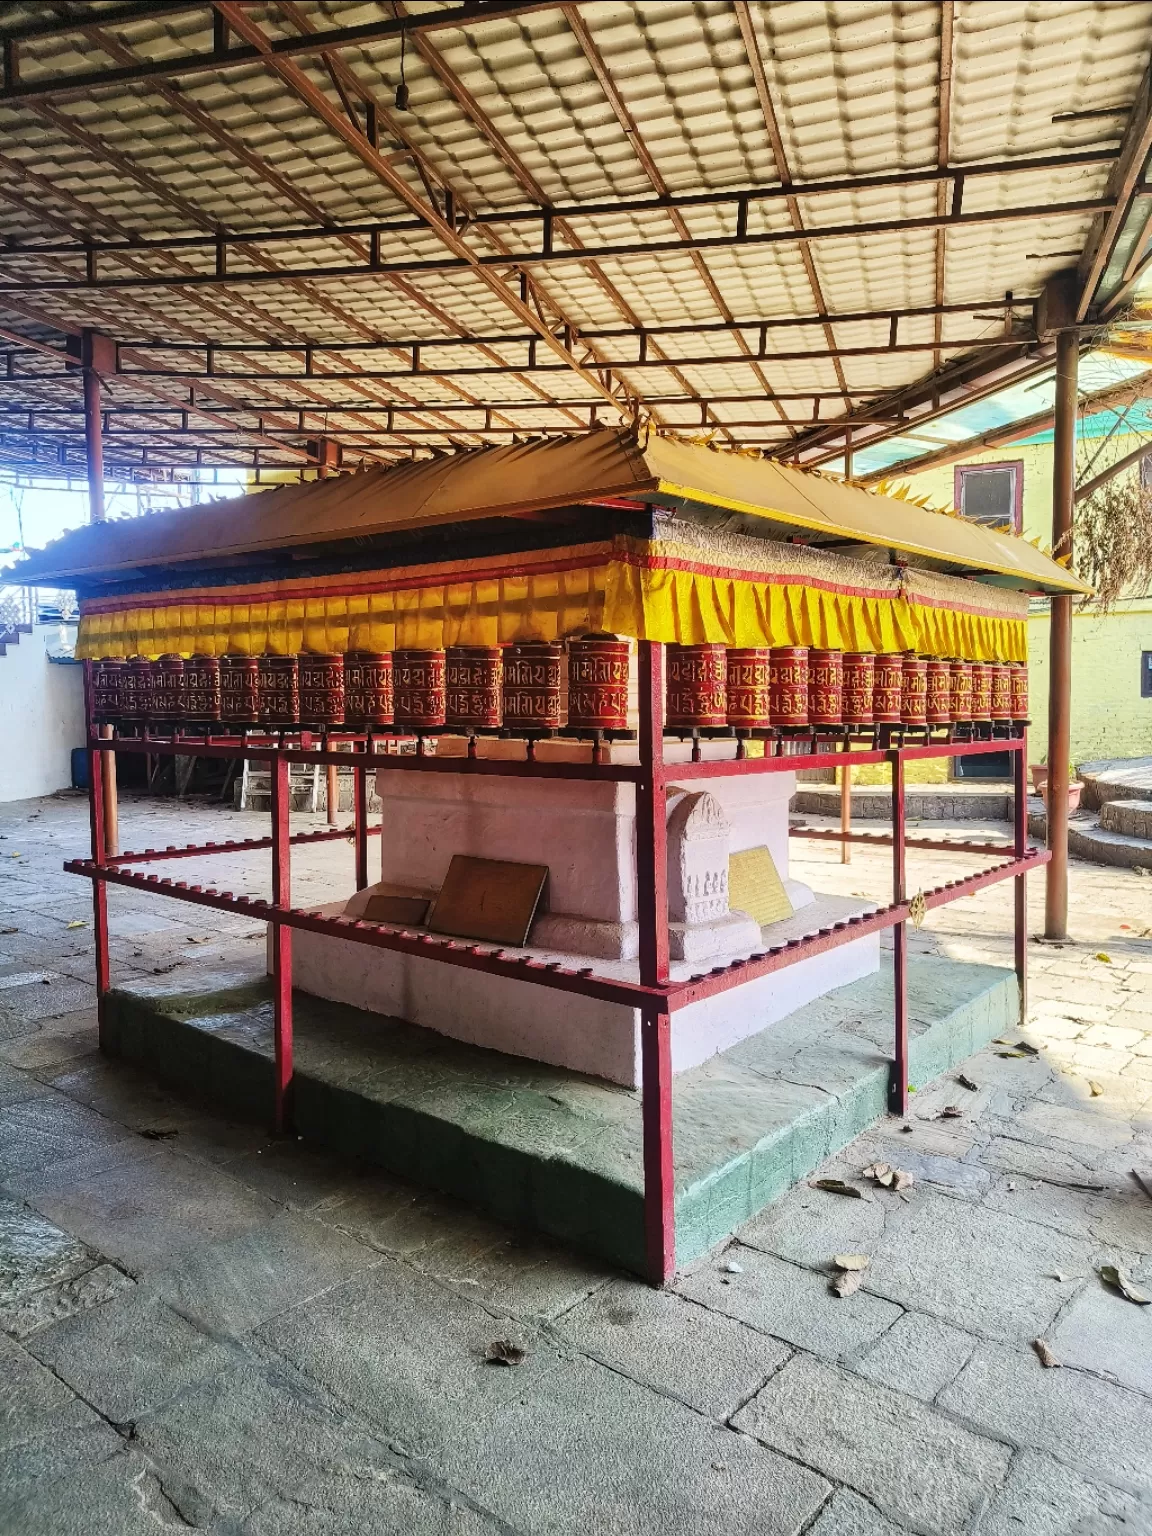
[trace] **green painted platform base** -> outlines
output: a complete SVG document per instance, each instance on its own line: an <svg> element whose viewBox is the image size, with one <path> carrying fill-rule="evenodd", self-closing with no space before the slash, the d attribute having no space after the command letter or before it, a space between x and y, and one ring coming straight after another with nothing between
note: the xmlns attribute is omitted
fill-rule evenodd
<svg viewBox="0 0 1152 1536"><path fill-rule="evenodd" d="M511 1224L538 1229L638 1273L643 1267L640 1104L637 1092L460 1043L424 1029L297 993L294 1006L296 1052L295 1125L304 1139L463 1198ZM892 1022L892 970L887 962L878 974L831 993L674 1081L677 1261L681 1266L709 1249L886 1113ZM167 1083L238 1117L271 1118L272 1007L268 982L249 973L221 974L122 987L108 994L100 1042L105 1053L137 1063ZM910 961L911 1082L920 1086L975 1052L1018 1019L1018 990L1013 971L922 956ZM555 996L541 992L540 1007L558 1007Z"/></svg>

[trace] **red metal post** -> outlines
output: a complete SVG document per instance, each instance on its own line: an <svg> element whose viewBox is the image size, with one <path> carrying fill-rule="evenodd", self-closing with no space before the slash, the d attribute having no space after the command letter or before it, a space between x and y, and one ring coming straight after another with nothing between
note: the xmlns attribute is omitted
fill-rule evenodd
<svg viewBox="0 0 1152 1536"><path fill-rule="evenodd" d="M354 803L355 877L357 890L364 890L369 885L368 870L368 796L367 765L354 761L353 773Z"/></svg>
<svg viewBox="0 0 1152 1536"><path fill-rule="evenodd" d="M643 640L638 646L640 776L636 788L636 868L640 982L647 987L667 982L669 971L665 774L663 756L663 645ZM675 1272L675 1223L670 1016L649 1006L641 1006L641 1066L646 1262L650 1283L665 1285Z"/></svg>
<svg viewBox="0 0 1152 1536"><path fill-rule="evenodd" d="M1028 1012L1027 969L1027 873L1014 877L1014 926L1015 966L1018 980L1020 1000L1020 1025L1026 1024ZM1022 857L1027 847L1027 737L1025 732L1020 748L1014 755L1014 855L1018 860Z"/></svg>
<svg viewBox="0 0 1152 1536"><path fill-rule="evenodd" d="M908 1024L907 971L907 923L903 919L894 925L893 937L894 967L894 1057L889 1097L890 1111L895 1114L906 1115L908 1105ZM889 753L892 776L893 904L900 904L906 900L905 797L904 765L901 750L895 748Z"/></svg>
<svg viewBox="0 0 1152 1536"><path fill-rule="evenodd" d="M291 1128L291 1089L293 1069L292 986L292 929L278 920L275 913L291 906L289 819L290 794L289 763L283 754L277 753L270 763L272 834L272 897L274 908L272 920L272 957L274 998L274 1129L278 1134Z"/></svg>
<svg viewBox="0 0 1152 1536"><path fill-rule="evenodd" d="M104 775L105 753L88 747L90 832L92 859L97 866L104 865L107 855L105 833L106 821L105 782ZM93 919L98 1023L103 1023L104 999L110 984L110 964L107 913L107 886L102 880L94 880L93 885ZM83 666L85 715L91 740L92 699L91 690L91 662L84 661Z"/></svg>

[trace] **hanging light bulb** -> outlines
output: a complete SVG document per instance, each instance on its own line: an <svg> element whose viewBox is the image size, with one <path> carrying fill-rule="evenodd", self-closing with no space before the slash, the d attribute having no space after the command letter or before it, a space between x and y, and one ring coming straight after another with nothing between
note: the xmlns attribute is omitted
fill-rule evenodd
<svg viewBox="0 0 1152 1536"><path fill-rule="evenodd" d="M406 32L401 31L400 79L395 89L394 102L397 111L404 111L408 110L410 98L410 91L405 79Z"/></svg>

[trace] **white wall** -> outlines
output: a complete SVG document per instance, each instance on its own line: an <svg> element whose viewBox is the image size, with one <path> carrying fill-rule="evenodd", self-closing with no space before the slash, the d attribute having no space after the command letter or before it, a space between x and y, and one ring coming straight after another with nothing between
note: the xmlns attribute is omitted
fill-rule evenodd
<svg viewBox="0 0 1152 1536"><path fill-rule="evenodd" d="M70 749L84 745L83 670L80 664L48 661L48 649L60 650L61 625L37 625L31 634L21 634L18 643L8 643L6 655L0 656L0 803L40 796L68 786L71 782Z"/></svg>

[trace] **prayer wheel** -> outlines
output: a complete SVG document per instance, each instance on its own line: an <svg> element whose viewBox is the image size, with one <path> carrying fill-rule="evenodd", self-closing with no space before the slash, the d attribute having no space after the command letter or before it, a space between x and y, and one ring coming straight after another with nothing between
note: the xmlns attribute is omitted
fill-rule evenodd
<svg viewBox="0 0 1152 1536"><path fill-rule="evenodd" d="M931 658L926 663L927 686L926 703L926 720L929 725L945 725L951 723L952 681L951 663L947 660Z"/></svg>
<svg viewBox="0 0 1152 1536"><path fill-rule="evenodd" d="M817 727L839 727L844 721L844 657L839 650L812 648L809 653L808 694L810 724Z"/></svg>
<svg viewBox="0 0 1152 1536"><path fill-rule="evenodd" d="M124 707L124 719L137 724L144 724L149 718L151 706L153 663L146 658L138 656L129 659L124 679L123 703Z"/></svg>
<svg viewBox="0 0 1152 1536"><path fill-rule="evenodd" d="M418 732L443 729L446 716L446 656L443 650L408 650L396 650L393 655L394 717L396 728Z"/></svg>
<svg viewBox="0 0 1152 1536"><path fill-rule="evenodd" d="M558 642L525 642L508 646L505 652L503 667L503 719L506 730L557 730L562 724L562 686L563 648Z"/></svg>
<svg viewBox="0 0 1152 1536"><path fill-rule="evenodd" d="M843 659L843 725L850 727L870 726L874 721L873 702L875 683L875 656L871 653L845 653Z"/></svg>
<svg viewBox="0 0 1152 1536"><path fill-rule="evenodd" d="M991 666L990 716L993 721L1009 721L1013 718L1011 692L1012 669L1009 663L996 663Z"/></svg>
<svg viewBox="0 0 1152 1536"><path fill-rule="evenodd" d="M972 719L972 694L973 690L972 663L962 660L954 660L950 662L951 684L951 722L956 723L969 723Z"/></svg>
<svg viewBox="0 0 1152 1536"><path fill-rule="evenodd" d="M629 673L629 644L613 636L587 635L570 642L568 656L568 727L582 730L625 731L627 727Z"/></svg>
<svg viewBox="0 0 1152 1536"><path fill-rule="evenodd" d="M351 726L367 729L392 726L394 717L393 674L393 659L391 654L360 650L346 653L344 660L345 698L345 720Z"/></svg>
<svg viewBox="0 0 1152 1536"><path fill-rule="evenodd" d="M726 657L727 667L726 692L728 725L739 730L767 729L770 722L770 654L769 648L728 648Z"/></svg>
<svg viewBox="0 0 1152 1536"><path fill-rule="evenodd" d="M1021 723L1027 722L1029 715L1029 690L1028 669L1026 663L1012 663L1010 689L1011 695L1011 717L1014 722Z"/></svg>
<svg viewBox="0 0 1152 1536"><path fill-rule="evenodd" d="M917 726L926 724L927 688L927 660L913 653L906 653L903 659L902 674L902 691L900 711L901 722L906 725Z"/></svg>
<svg viewBox="0 0 1152 1536"><path fill-rule="evenodd" d="M724 645L707 643L694 645L670 644L667 649L666 706L666 726L672 729L688 730L723 728L728 724L727 690L728 670Z"/></svg>
<svg viewBox="0 0 1152 1536"><path fill-rule="evenodd" d="M984 663L972 663L972 698L970 718L974 721L986 722L991 720L992 691L992 666Z"/></svg>
<svg viewBox="0 0 1152 1536"><path fill-rule="evenodd" d="M345 716L345 694L344 659L342 654L302 653L298 656L298 670L300 719L303 724L324 730L343 725Z"/></svg>
<svg viewBox="0 0 1152 1536"><path fill-rule="evenodd" d="M93 720L97 724L117 724L123 718L124 710L123 692L126 664L122 659L106 657L92 663L90 671L90 695Z"/></svg>
<svg viewBox="0 0 1152 1536"><path fill-rule="evenodd" d="M297 657L266 654L260 658L259 673L259 709L261 722L273 728L283 728L297 725L300 719L299 702L299 666Z"/></svg>
<svg viewBox="0 0 1152 1536"><path fill-rule="evenodd" d="M198 653L185 662L186 706L186 716L189 720L203 722L215 722L221 720L222 708L221 677L221 661L216 657Z"/></svg>
<svg viewBox="0 0 1152 1536"><path fill-rule="evenodd" d="M446 655L446 724L454 729L475 730L491 730L499 728L502 718L502 697L503 657L500 647L458 646L448 648Z"/></svg>
<svg viewBox="0 0 1152 1536"><path fill-rule="evenodd" d="M770 653L769 703L770 723L775 728L803 728L809 724L809 653L807 647L772 647Z"/></svg>
<svg viewBox="0 0 1152 1536"><path fill-rule="evenodd" d="M177 653L164 654L153 664L151 679L151 700L148 713L149 720L161 725L175 725L183 720L187 713L187 690L184 661Z"/></svg>
<svg viewBox="0 0 1152 1536"><path fill-rule="evenodd" d="M880 653L875 658L873 701L873 719L876 724L898 724L902 723L903 671L904 657L896 653Z"/></svg>
<svg viewBox="0 0 1152 1536"><path fill-rule="evenodd" d="M220 658L220 717L223 724L243 728L255 725L260 720L260 660L253 656L226 654Z"/></svg>

